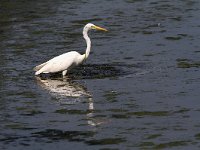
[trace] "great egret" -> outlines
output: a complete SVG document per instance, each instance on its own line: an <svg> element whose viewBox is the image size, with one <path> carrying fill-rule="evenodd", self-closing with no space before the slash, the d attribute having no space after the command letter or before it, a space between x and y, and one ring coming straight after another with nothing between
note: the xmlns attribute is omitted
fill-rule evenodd
<svg viewBox="0 0 200 150"><path fill-rule="evenodd" d="M49 73L62 72L63 77L66 75L67 71L76 66L80 64L86 59L88 58L90 52L91 46L91 41L89 37L88 36L88 31L92 29L100 30L104 31L108 31L104 28L102 28L91 23L87 23L83 29L83 36L86 41L87 47L84 55L83 53L82 55L75 51L71 51L67 53L62 54L53 58L46 62L39 65L34 68L35 72L36 70L35 75L38 75L42 73Z"/></svg>

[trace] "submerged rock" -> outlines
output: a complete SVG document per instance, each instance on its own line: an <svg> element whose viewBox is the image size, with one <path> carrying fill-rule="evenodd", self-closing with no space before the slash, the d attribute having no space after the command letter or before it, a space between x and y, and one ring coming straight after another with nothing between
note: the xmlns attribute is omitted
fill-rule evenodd
<svg viewBox="0 0 200 150"><path fill-rule="evenodd" d="M71 79L95 79L112 78L116 78L118 77L127 75L137 73L137 69L135 68L144 68L144 64L143 63L140 63L132 65L122 64L84 64L74 68L68 72L68 76L67 77ZM41 77L44 78L59 78L61 77L61 73L55 73L53 74L42 74ZM130 69L133 68L135 69Z"/></svg>

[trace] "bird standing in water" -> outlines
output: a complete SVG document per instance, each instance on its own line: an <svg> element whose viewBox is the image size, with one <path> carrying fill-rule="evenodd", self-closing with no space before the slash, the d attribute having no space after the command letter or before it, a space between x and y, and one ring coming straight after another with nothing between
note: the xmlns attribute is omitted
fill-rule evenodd
<svg viewBox="0 0 200 150"><path fill-rule="evenodd" d="M38 75L42 73L51 73L62 72L63 77L66 75L67 71L76 66L80 64L85 60L88 58L91 48L91 41L88 35L88 31L92 29L96 30L107 31L109 31L104 28L102 28L91 23L87 23L83 29L83 36L86 41L87 47L84 55L83 53L82 55L75 51L71 51L60 55L53 58L48 61L37 66L34 68L35 72L36 70L35 75Z"/></svg>

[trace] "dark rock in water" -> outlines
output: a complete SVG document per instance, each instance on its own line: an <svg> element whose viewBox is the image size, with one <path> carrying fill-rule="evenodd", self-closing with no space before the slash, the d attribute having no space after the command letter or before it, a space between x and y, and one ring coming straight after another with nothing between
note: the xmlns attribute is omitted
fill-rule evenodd
<svg viewBox="0 0 200 150"><path fill-rule="evenodd" d="M68 78L73 79L96 79L111 78L115 78L121 76L132 74L134 73L134 69L129 69L132 68L139 68L143 66L145 64L126 65L128 64L84 64L74 68L68 72ZM59 78L63 75L60 73L54 73L52 74L43 74L42 73L41 78Z"/></svg>
<svg viewBox="0 0 200 150"><path fill-rule="evenodd" d="M69 76L74 78L78 78L93 79L99 79L109 77L116 77L126 73L118 67L113 65L107 64L88 64L86 65L82 65L78 67L75 68L69 72Z"/></svg>

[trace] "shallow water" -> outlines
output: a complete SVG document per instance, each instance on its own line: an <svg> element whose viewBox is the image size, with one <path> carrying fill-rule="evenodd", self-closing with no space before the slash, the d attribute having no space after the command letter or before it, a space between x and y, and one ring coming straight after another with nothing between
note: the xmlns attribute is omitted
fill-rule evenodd
<svg viewBox="0 0 200 150"><path fill-rule="evenodd" d="M0 148L8 150L13 149L103 149L200 149L200 106L199 102L200 76L200 49L199 45L200 35L200 2L196 0L179 0L175 1L165 0L134 0L84 1L66 1L62 0L54 1L22 1L0 1L0 9L0 68L1 72L0 85L1 90L0 111ZM76 50L82 54L85 49L85 42L82 37L82 28L88 21L108 29L109 33L92 31L90 35L92 42L92 52L85 64L75 69L70 71L68 78L62 79L60 75L35 77L33 67L55 56L71 50Z"/></svg>

